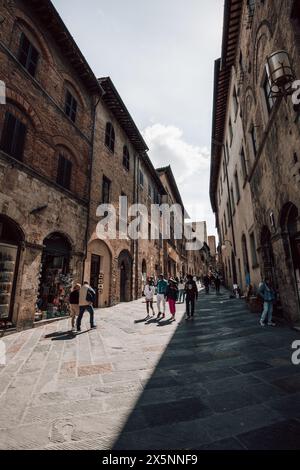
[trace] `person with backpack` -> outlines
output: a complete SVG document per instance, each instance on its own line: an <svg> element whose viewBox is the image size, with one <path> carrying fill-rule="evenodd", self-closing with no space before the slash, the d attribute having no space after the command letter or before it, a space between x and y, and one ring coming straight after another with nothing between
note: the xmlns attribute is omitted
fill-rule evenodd
<svg viewBox="0 0 300 470"><path fill-rule="evenodd" d="M273 311L273 305L276 300L276 292L272 285L271 280L267 278L259 285L258 295L262 298L263 302L263 310L260 321L260 326L265 327L265 322L267 319L267 325L273 327L277 325L272 321Z"/></svg>
<svg viewBox="0 0 300 470"><path fill-rule="evenodd" d="M75 329L75 321L79 314L79 294L81 286L81 284L76 284L72 290L69 296L69 300L71 317L71 323L72 331L76 330Z"/></svg>
<svg viewBox="0 0 300 470"><path fill-rule="evenodd" d="M179 303L184 303L185 299L185 287L184 280L181 278L178 284L179 296Z"/></svg>
<svg viewBox="0 0 300 470"><path fill-rule="evenodd" d="M185 285L186 301L186 315L187 315L186 319L189 320L190 318L194 319L195 302L198 297L198 290L196 282L194 281L192 276L190 274Z"/></svg>
<svg viewBox="0 0 300 470"><path fill-rule="evenodd" d="M88 311L90 315L90 323L91 329L97 327L94 323L94 311L93 304L95 301L96 296L95 292L91 287L87 281L85 281L79 292L79 315L77 319L77 332L81 332L81 323L84 312Z"/></svg>
<svg viewBox="0 0 300 470"><path fill-rule="evenodd" d="M159 275L159 279L157 285L157 304L158 312L157 319L159 319L162 315L163 319L165 316L166 298L166 294L168 286L168 282L164 279L164 275L160 274L162 275Z"/></svg>

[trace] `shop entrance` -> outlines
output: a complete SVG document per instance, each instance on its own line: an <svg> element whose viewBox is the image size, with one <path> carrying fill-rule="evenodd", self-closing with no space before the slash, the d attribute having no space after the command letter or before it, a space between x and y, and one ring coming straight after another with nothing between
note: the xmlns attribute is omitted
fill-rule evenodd
<svg viewBox="0 0 300 470"><path fill-rule="evenodd" d="M5 215L0 214L0 322L8 322L12 321L16 286L21 243L25 240L22 231L16 223Z"/></svg>
<svg viewBox="0 0 300 470"><path fill-rule="evenodd" d="M66 237L58 233L53 233L43 241L44 247L42 257L41 276L38 302L38 306L42 311L46 311L48 318L68 315L68 308L67 297L70 291L72 284L72 280L70 272L70 268L71 246Z"/></svg>

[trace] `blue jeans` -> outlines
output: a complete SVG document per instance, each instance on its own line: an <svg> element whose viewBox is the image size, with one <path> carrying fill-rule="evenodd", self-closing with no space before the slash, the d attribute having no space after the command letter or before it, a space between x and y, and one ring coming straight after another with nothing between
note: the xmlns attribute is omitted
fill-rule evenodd
<svg viewBox="0 0 300 470"><path fill-rule="evenodd" d="M268 323L270 323L272 322L273 308L273 302L264 302L264 307L263 312L261 317L261 321L264 323L267 317Z"/></svg>
<svg viewBox="0 0 300 470"><path fill-rule="evenodd" d="M94 325L94 309L92 305L87 305L85 306L80 306L79 309L79 315L77 319L77 330L79 330L81 326L81 323L83 315L85 311L88 311L90 315L90 324L92 328Z"/></svg>
<svg viewBox="0 0 300 470"><path fill-rule="evenodd" d="M185 298L185 291L184 289L180 289L179 292L178 301L180 302L184 302Z"/></svg>

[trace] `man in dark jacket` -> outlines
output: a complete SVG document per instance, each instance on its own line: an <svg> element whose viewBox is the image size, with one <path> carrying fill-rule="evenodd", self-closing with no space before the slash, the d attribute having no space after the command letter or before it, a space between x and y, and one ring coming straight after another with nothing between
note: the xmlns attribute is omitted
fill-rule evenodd
<svg viewBox="0 0 300 470"><path fill-rule="evenodd" d="M194 318L195 302L196 299L198 299L198 289L196 283L191 275L189 275L187 279L187 281L185 285L186 301L186 308L187 320L192 319Z"/></svg>

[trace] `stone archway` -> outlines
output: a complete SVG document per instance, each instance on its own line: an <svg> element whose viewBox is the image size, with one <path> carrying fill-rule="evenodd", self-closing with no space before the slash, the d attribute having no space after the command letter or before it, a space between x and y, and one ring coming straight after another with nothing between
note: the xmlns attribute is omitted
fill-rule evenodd
<svg viewBox="0 0 300 470"><path fill-rule="evenodd" d="M4 214L0 214L0 322L12 321L15 299L16 289L19 267L19 263L21 247L24 240L24 233L17 223Z"/></svg>
<svg viewBox="0 0 300 470"><path fill-rule="evenodd" d="M119 283L120 291L119 289L120 295L120 302L128 302L132 300L132 258L128 250L123 250L120 254L118 258L119 278L120 282Z"/></svg>

